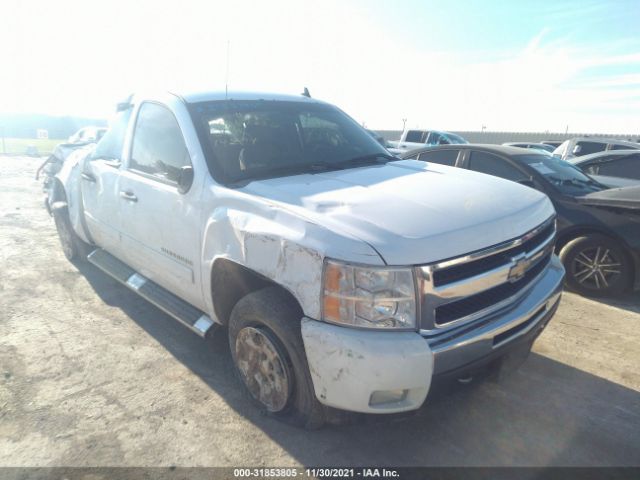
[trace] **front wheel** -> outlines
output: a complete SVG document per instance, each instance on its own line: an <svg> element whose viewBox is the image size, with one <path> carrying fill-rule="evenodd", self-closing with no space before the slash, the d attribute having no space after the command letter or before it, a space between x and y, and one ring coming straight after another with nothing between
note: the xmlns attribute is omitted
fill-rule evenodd
<svg viewBox="0 0 640 480"><path fill-rule="evenodd" d="M325 421L324 408L316 399L301 335L301 323L302 313L297 305L284 290L276 287L269 287L249 294L242 298L233 309L229 323L229 340L231 352L237 375L248 393L250 398L264 413L310 429L320 427Z"/></svg>
<svg viewBox="0 0 640 480"><path fill-rule="evenodd" d="M585 296L602 296L623 294L631 288L633 276L632 264L628 254L620 243L609 237L598 234L590 234L573 239L562 248L559 257L566 269L566 283L569 288Z"/></svg>

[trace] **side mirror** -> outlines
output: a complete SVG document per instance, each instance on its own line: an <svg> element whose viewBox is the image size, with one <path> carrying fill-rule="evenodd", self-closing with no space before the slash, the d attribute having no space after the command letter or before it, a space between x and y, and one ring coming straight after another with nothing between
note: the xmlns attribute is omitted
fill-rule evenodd
<svg viewBox="0 0 640 480"><path fill-rule="evenodd" d="M183 166L180 170L178 178L178 191L182 194L187 193L193 184L194 176L193 168L190 166Z"/></svg>
<svg viewBox="0 0 640 480"><path fill-rule="evenodd" d="M578 155L581 151L581 145L575 145L572 151L572 152L574 155Z"/></svg>
<svg viewBox="0 0 640 480"><path fill-rule="evenodd" d="M529 179L521 179L523 180L518 180L517 184L518 183L525 186L536 189L536 186L533 180Z"/></svg>

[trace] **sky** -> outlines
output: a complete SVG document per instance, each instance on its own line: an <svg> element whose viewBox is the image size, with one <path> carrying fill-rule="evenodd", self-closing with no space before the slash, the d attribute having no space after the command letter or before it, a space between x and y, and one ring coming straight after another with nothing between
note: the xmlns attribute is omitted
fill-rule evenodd
<svg viewBox="0 0 640 480"><path fill-rule="evenodd" d="M578 132L637 134L640 130L640 0L556 1L357 0L181 1L3 0L0 6L0 113L41 113L109 117L116 103L130 93L149 89L176 90L225 90L249 90L298 94L307 86L313 96L339 106L367 128L396 130L416 127L460 131L464 130Z"/></svg>

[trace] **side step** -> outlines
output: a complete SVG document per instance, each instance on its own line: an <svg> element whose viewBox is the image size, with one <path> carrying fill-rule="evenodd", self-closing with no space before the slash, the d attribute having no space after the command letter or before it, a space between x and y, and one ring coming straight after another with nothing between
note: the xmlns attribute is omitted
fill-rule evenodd
<svg viewBox="0 0 640 480"><path fill-rule="evenodd" d="M143 276L118 259L102 249L96 249L86 257L88 261L156 306L177 320L202 337L219 325L203 312L173 294L159 285Z"/></svg>

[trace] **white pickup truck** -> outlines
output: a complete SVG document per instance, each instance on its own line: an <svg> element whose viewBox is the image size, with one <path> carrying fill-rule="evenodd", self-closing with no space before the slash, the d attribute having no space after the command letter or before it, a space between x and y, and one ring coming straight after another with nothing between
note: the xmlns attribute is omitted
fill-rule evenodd
<svg viewBox="0 0 640 480"><path fill-rule="evenodd" d="M445 145L452 144L464 144L468 143L464 138L454 133L434 130L404 130L399 141L387 141L386 144L388 151L396 155L427 146Z"/></svg>
<svg viewBox="0 0 640 480"><path fill-rule="evenodd" d="M368 413L387 413L414 410L423 405L433 378L464 378L515 350L526 352L559 306L564 270L553 252L556 213L547 197L532 189L491 176L392 156L356 122L334 106L302 96L201 93L182 95L168 93L154 96L135 96L120 106L116 120L90 154L83 150L69 157L56 177L50 204L66 257L88 260L203 337L215 330L227 332L236 371L254 402L265 411L309 428L322 424L331 408Z"/></svg>

